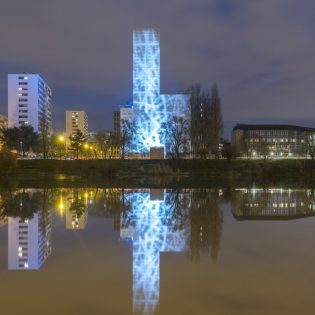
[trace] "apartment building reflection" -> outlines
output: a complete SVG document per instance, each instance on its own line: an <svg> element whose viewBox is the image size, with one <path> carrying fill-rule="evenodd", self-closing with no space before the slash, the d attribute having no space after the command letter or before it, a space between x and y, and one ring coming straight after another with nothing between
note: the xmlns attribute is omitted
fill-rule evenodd
<svg viewBox="0 0 315 315"><path fill-rule="evenodd" d="M35 213L31 219L24 219L20 217L8 217L8 270L35 270L40 268L44 263L52 252L51 239L51 230L52 218L51 211L45 210L40 210Z"/></svg>
<svg viewBox="0 0 315 315"><path fill-rule="evenodd" d="M189 231L189 225L183 224L179 224L173 210L173 206L169 198L169 194L163 190L159 189L152 190L129 191L124 192L125 203L128 204L129 210L121 214L120 225L121 223L120 235L122 240L132 241L133 251L133 310L135 314L153 314L156 310L159 301L160 287L160 255L164 252L180 252L186 250Z"/></svg>
<svg viewBox="0 0 315 315"><path fill-rule="evenodd" d="M88 192L81 189L74 189L71 193L70 197L68 197L66 204L66 229L75 230L82 230L86 228L88 221L88 205L92 202L92 198Z"/></svg>
<svg viewBox="0 0 315 315"><path fill-rule="evenodd" d="M258 189L254 188L250 189L235 189L232 205L233 216L238 220L285 220L296 219L315 215L315 204L314 191L310 189L301 190L293 189Z"/></svg>

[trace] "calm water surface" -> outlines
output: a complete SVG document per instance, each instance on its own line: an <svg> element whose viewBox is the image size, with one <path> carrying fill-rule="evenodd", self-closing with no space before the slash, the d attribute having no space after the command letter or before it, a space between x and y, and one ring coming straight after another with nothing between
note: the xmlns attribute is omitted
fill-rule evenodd
<svg viewBox="0 0 315 315"><path fill-rule="evenodd" d="M0 278L1 314L216 314L269 314L313 314L315 306L314 294L315 290L315 195L312 189L251 188L227 189L137 189L64 188L60 189L26 189L1 191L0 208Z"/></svg>

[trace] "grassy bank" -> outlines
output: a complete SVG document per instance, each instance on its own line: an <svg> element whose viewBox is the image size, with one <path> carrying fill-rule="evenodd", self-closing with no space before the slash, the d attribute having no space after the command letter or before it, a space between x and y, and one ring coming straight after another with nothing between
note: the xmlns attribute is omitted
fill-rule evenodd
<svg viewBox="0 0 315 315"><path fill-rule="evenodd" d="M200 186L217 184L221 185L235 183L242 183L247 184L251 183L288 184L315 184L315 161L308 160L225 160L220 160L72 160L18 160L14 168L9 170L4 168L0 169L1 178L15 178L21 181L67 181L90 182L108 182L114 185L126 186L130 185L141 186L145 185L158 186Z"/></svg>

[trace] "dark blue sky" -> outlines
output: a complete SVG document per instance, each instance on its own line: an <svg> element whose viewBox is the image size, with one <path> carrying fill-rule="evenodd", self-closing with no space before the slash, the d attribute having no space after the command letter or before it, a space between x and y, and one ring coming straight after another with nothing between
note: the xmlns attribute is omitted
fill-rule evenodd
<svg viewBox="0 0 315 315"><path fill-rule="evenodd" d="M196 81L207 87L217 80L222 100L226 137L236 122L292 123L315 127L315 1L305 0L170 0L166 1L134 0L56 0L52 1L26 0L0 0L0 113L7 113L7 74L28 71L42 74L53 89L53 110L54 126L58 131L64 128L64 110L69 109L84 109L88 112L90 129L112 129L112 113L116 105L131 99L132 91L132 29L140 27L158 27L161 33L161 87L163 93L173 93L182 91Z"/></svg>

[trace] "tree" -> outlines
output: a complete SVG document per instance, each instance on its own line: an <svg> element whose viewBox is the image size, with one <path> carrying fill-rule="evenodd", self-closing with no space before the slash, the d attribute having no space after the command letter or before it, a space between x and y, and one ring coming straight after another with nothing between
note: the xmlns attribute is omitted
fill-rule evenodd
<svg viewBox="0 0 315 315"><path fill-rule="evenodd" d="M308 145L308 152L312 160L314 160L315 156L315 135L313 134L309 136Z"/></svg>
<svg viewBox="0 0 315 315"><path fill-rule="evenodd" d="M223 220L223 214L220 208L219 199L219 195L217 190L210 191L206 189L192 190L191 195L190 224L190 249L189 256L191 260L199 261L202 256L210 255L214 263L216 261L220 248Z"/></svg>
<svg viewBox="0 0 315 315"><path fill-rule="evenodd" d="M102 158L105 159L108 155L109 150L110 138L111 134L108 132L102 131L98 131L94 136L94 143L96 147L97 151L101 151L102 153Z"/></svg>
<svg viewBox="0 0 315 315"><path fill-rule="evenodd" d="M79 189L74 189L73 192L73 198L69 208L69 211L75 214L76 218L78 219L87 211L87 207L83 200L82 198L81 200L81 196L79 192Z"/></svg>
<svg viewBox="0 0 315 315"><path fill-rule="evenodd" d="M135 121L121 120L121 128L119 141L121 150L121 158L124 159L126 154L126 153L130 148L134 134L135 134L136 126Z"/></svg>
<svg viewBox="0 0 315 315"><path fill-rule="evenodd" d="M0 141L2 144L2 148L6 150L15 150L19 151L20 143L19 128L15 127L13 128L1 128L0 131Z"/></svg>
<svg viewBox="0 0 315 315"><path fill-rule="evenodd" d="M4 148L10 150L15 150L24 156L26 152L28 152L33 149L38 145L38 141L39 137L38 133L34 131L33 127L28 125L23 125L19 127L7 128L1 129L1 135L0 137Z"/></svg>
<svg viewBox="0 0 315 315"><path fill-rule="evenodd" d="M200 85L196 84L191 87L190 108L191 115L190 128L191 149L193 154L197 154L204 157L211 153L215 154L218 158L219 152L219 142L223 132L223 124L221 108L221 101L218 90L217 84L216 83L212 86L210 94L209 89L201 89Z"/></svg>
<svg viewBox="0 0 315 315"><path fill-rule="evenodd" d="M40 127L39 140L39 150L42 154L44 159L47 159L49 151L50 151L51 141L52 140L50 135L51 133L51 127L47 120L48 119L40 118L39 127Z"/></svg>
<svg viewBox="0 0 315 315"><path fill-rule="evenodd" d="M166 152L171 155L172 158L179 159L180 157L180 153L187 151L189 140L189 126L188 121L181 117L173 116L166 123L162 124L161 129L161 133L160 135L166 145Z"/></svg>
<svg viewBox="0 0 315 315"><path fill-rule="evenodd" d="M209 90L202 91L199 84L196 84L191 87L190 108L191 117L190 118L190 130L191 150L193 154L197 154L204 157L208 154L210 149L209 146L209 136L210 132L209 117L210 102L209 95Z"/></svg>
<svg viewBox="0 0 315 315"><path fill-rule="evenodd" d="M216 83L212 86L211 90L210 109L209 113L210 135L210 142L211 152L218 156L219 149L219 145L220 137L222 137L224 129L223 126L223 122L221 108L221 101L218 90L217 84Z"/></svg>
<svg viewBox="0 0 315 315"><path fill-rule="evenodd" d="M71 143L70 144L70 148L74 151L76 159L78 159L79 155L79 154L82 149L83 144L86 142L86 139L82 132L79 129L77 132L69 137Z"/></svg>
<svg viewBox="0 0 315 315"><path fill-rule="evenodd" d="M63 135L53 134L50 139L49 152L50 150L49 154L50 156L55 157L59 156L60 159L64 156L66 155L66 145L65 138Z"/></svg>

